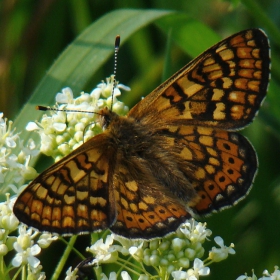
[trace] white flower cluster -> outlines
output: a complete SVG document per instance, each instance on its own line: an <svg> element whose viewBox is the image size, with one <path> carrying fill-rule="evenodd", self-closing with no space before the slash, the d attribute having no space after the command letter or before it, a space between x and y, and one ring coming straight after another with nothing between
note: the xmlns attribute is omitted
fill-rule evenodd
<svg viewBox="0 0 280 280"><path fill-rule="evenodd" d="M90 93L86 93L82 92L80 96L76 98L73 97L73 91L69 88L64 88L61 93L56 94L56 101L58 105L52 111L52 116L44 115L40 123L31 122L28 124L26 129L30 131L34 130L38 132L41 138L41 144L40 151L45 154L53 157L57 161L97 134L103 131L99 124L99 115L94 113L105 107L111 108L114 76L113 75L105 81L101 83ZM128 107L123 104L115 98L121 94L120 89L130 90L129 88L121 84L119 84L117 88L114 89L114 93L112 110L120 115L125 115L128 111Z"/></svg>
<svg viewBox="0 0 280 280"><path fill-rule="evenodd" d="M24 187L23 183L27 180L33 179L37 176L37 172L33 167L29 166L30 159L40 153L36 148L34 141L31 139L24 145L19 133L15 133L15 129L12 128L12 121L3 118L3 113L0 113L0 175L1 195L6 194L6 201L0 202L0 268L0 279L6 279L5 275L10 270L17 269L16 275L25 270L25 275L30 279L45 279L45 275L42 271L42 267L39 260L35 256L39 254L42 248L48 247L51 241L58 238L50 235L40 235L34 232L30 229L27 231L24 225L20 224L18 220L13 213L13 207L16 197L10 198L8 191L12 191L17 194L20 189ZM4 265L5 257L9 253L14 253L10 266ZM20 231L18 236L10 235L17 229ZM36 237L37 242L33 241ZM8 270L5 272L4 268Z"/></svg>
<svg viewBox="0 0 280 280"><path fill-rule="evenodd" d="M251 277L246 274L244 275L239 276L236 280L280 280L280 271L278 266L275 266L274 268L274 272L270 274L267 270L264 270L263 272L263 276L260 278L256 278L258 277L254 274L254 270Z"/></svg>
<svg viewBox="0 0 280 280"><path fill-rule="evenodd" d="M74 99L71 88L64 88L61 93L57 93L56 100L57 104L66 103L68 104L57 105L56 108L63 111L52 111L52 116L44 115L40 123L30 123L26 126L28 131L37 130L41 136L40 151L59 159L101 131L100 127L97 120L98 114L93 114L104 107L108 107L117 113L123 115L127 113L128 109L123 103L118 101L116 97L120 95L120 89L130 90L126 86L120 85L114 89L114 96L112 99L112 92L115 82L112 76L97 86L90 94L86 93L82 93L78 98ZM31 229L27 230L25 226L19 223L12 210L15 198L11 199L7 194L7 201L0 203L0 257L0 267L7 267L9 266L3 264L5 255L13 251L15 252L8 270L14 269L15 278L21 273L23 279L46 279L45 273L38 257L42 249L49 247L50 243L59 237L50 234L40 233ZM36 150L34 142L30 140L25 148L20 140L19 134L14 133L12 129L12 123L3 118L3 114L0 114L0 175L1 191L11 189L17 193L18 191L18 186L22 186L23 182L34 178L37 174L34 168L28 166L31 157L38 154L40 150ZM70 267L66 273L66 280L72 280L77 279L78 269ZM17 229L20 231L18 237L9 234ZM20 144L20 153L12 152ZM4 278L5 271L0 270L0 279Z"/></svg>
<svg viewBox="0 0 280 280"><path fill-rule="evenodd" d="M108 276L104 273L98 274L98 279L107 280L121 279L126 280L134 279L145 280L152 278L182 280L197 280L201 277L209 275L210 271L209 265L214 262L222 261L230 255L235 253L233 244L225 246L222 237L215 237L214 240L218 246L213 246L206 257L202 259L205 254L204 243L213 234L204 224L191 220L184 224L174 233L166 237L149 241L141 240L129 240L113 234L107 236L104 240L100 239L86 250L94 255L92 263L96 266L110 268L106 271L112 271L110 264L114 267L119 266L118 272L111 272ZM113 75L90 93L83 93L77 98L73 98L73 93L70 88L66 88L56 95L57 106L55 110L51 112L51 116L45 115L39 123L29 123L26 129L37 131L41 136L40 151L54 157L56 161L63 157L93 136L102 131L98 123L98 114L94 114L104 107L108 107L120 115L125 115L128 109L123 103L117 100L121 89L129 90L125 86L121 85L114 89L114 98L112 94L114 84ZM0 203L0 268L7 268L4 272L0 269L0 280L11 270L14 270L15 279L21 273L22 279L47 279L39 259L39 255L42 249L47 248L57 237L50 234L41 234L20 224L12 212L14 200L7 195L7 201ZM29 141L27 147L24 146L19 137L12 128L12 123L3 118L3 114L0 113L0 177L1 191L6 193L9 188L16 192L23 181L33 179L37 173L29 164L30 158L38 153L32 140ZM264 271L262 280L280 280L280 272L276 266L274 271L271 275L268 271ZM65 280L77 280L78 269L70 267L67 271ZM257 280L256 276L241 275L237 280ZM10 257L12 252L14 252L10 265L4 263L7 253ZM10 236L18 227L19 236ZM14 151L20 146L20 154Z"/></svg>
<svg viewBox="0 0 280 280"><path fill-rule="evenodd" d="M50 234L38 234L40 233L31 229L26 230L25 226L19 223L17 219L14 215L12 210L15 198L11 199L7 193L7 201L0 203L0 256L2 257L0 263L2 267L3 257L9 252L14 250L15 254L11 262L12 268L20 268L27 267L28 269L27 273L28 279L45 279L45 275L42 271L42 267L39 260L36 256L41 252L41 248L47 248L51 242L57 239L57 236L53 236ZM19 233L18 237L9 235L16 230L18 227ZM19 273L22 269L18 269ZM35 239L37 240L35 243Z"/></svg>
<svg viewBox="0 0 280 280"><path fill-rule="evenodd" d="M30 157L38 155L39 151L35 147L35 142L31 139L29 140L26 146L23 145L23 141L20 140L18 133L15 133L15 129L12 129L13 122L3 118L3 113L0 112L0 183L1 187L0 191L2 195L12 190L15 194L18 192L18 187L22 185L25 180L35 179L37 173L33 167L29 166ZM16 148L20 148L20 153L18 154L15 152Z"/></svg>
<svg viewBox="0 0 280 280"><path fill-rule="evenodd" d="M235 254L232 243L229 247L225 246L221 237L215 237L215 241L219 246L219 248L213 247L208 256L203 262L201 259L205 252L202 245L213 232L206 228L206 224L199 223L192 219L184 224L174 233L161 239L155 239L151 241L137 240L129 240L113 234L107 236L105 242L101 239L96 242L87 250L93 254L94 258L93 263L97 265L112 263L116 263L128 269L131 273L133 270L140 280L148 279L153 276L146 269L146 267L153 267L158 274L158 278L163 279L167 279L171 276L176 280L186 279L187 280L198 280L200 276L207 276L210 272L208 265L214 262L218 262L227 258L229 254ZM126 262L120 255L121 254L126 257L130 256L139 263L139 267L135 268L130 262ZM112 272L108 277L103 274L101 278L110 280L117 279L118 274ZM120 275L124 279L131 279L127 271L123 270Z"/></svg>

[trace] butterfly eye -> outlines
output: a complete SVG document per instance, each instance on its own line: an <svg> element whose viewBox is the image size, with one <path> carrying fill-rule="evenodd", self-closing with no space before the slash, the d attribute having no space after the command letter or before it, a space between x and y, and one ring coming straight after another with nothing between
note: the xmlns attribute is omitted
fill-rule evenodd
<svg viewBox="0 0 280 280"><path fill-rule="evenodd" d="M111 111L107 108L102 109L98 114L100 115L100 124L104 131L105 130L109 127L109 126L112 121L112 119L115 119L119 117L118 115Z"/></svg>

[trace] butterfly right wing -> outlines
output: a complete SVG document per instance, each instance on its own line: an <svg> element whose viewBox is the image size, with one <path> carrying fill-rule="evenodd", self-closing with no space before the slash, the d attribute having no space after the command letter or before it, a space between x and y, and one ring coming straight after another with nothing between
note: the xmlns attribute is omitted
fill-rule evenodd
<svg viewBox="0 0 280 280"><path fill-rule="evenodd" d="M194 214L205 215L218 211L236 204L248 194L255 176L257 169L258 162L254 149L248 140L243 136L238 133L207 127L185 126L171 126L158 132L158 137L162 137L163 148L168 149L170 156L176 163L178 171L179 169L191 184L193 189L198 195L197 203L190 206ZM181 199L186 201L186 195L182 195L188 188L187 184L181 186L175 184L171 186L175 194Z"/></svg>
<svg viewBox="0 0 280 280"><path fill-rule="evenodd" d="M168 124L204 126L209 126L227 130L233 130L240 129L249 124L257 113L266 93L270 75L270 51L268 39L263 31L259 29L252 29L242 31L227 38L218 43L207 50L176 73L133 107L127 114L143 124L157 128L164 127Z"/></svg>
<svg viewBox="0 0 280 280"><path fill-rule="evenodd" d="M102 133L94 137L75 150L70 154L43 172L32 182L27 187L18 197L13 208L14 213L19 219L22 222L41 231L54 232L60 234L76 234L86 232L91 232L108 228L115 222L117 212L115 212L113 192L110 188L112 184L115 156L115 149L111 144L106 134Z"/></svg>

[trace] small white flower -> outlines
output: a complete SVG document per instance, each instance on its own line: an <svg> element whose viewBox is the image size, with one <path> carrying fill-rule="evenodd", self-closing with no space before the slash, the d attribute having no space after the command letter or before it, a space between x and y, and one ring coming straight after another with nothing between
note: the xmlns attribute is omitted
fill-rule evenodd
<svg viewBox="0 0 280 280"><path fill-rule="evenodd" d="M53 235L49 233L45 233L41 234L38 241L37 242L41 248L45 248L49 247L49 246L52 242L53 241L57 240L58 238L58 236L57 235Z"/></svg>
<svg viewBox="0 0 280 280"><path fill-rule="evenodd" d="M87 248L87 251L91 252L95 257L94 261L92 262L95 263L99 264L102 263L108 263L113 262L117 259L118 255L118 253L112 244L113 244L113 239L112 235L108 235L106 238L106 240L104 244L103 239L100 239L93 244L90 248Z"/></svg>
<svg viewBox="0 0 280 280"><path fill-rule="evenodd" d="M5 202L1 202L0 205L0 224L1 228L6 230L10 232L14 231L18 226L19 222L18 220L13 213L13 207L16 197L13 197L11 200L9 194L6 194L7 199Z"/></svg>
<svg viewBox="0 0 280 280"><path fill-rule="evenodd" d="M73 94L72 90L70 89L72 88L67 87L62 89L62 93L58 93L56 96L56 102L59 103L74 103Z"/></svg>
<svg viewBox="0 0 280 280"><path fill-rule="evenodd" d="M180 227L180 231L192 242L194 243L199 242L203 243L208 236L211 236L212 233L211 230L210 230L206 228L206 223L196 222L194 219L191 219L191 220L185 223Z"/></svg>
<svg viewBox="0 0 280 280"><path fill-rule="evenodd" d="M18 138L18 134L14 134L14 130L12 130L12 126L13 122L6 119L3 119L3 114L1 111L0 116L0 146L6 145L6 146L10 148L14 148L16 146L16 142L15 142ZM8 121L8 125L7 123Z"/></svg>
<svg viewBox="0 0 280 280"><path fill-rule="evenodd" d="M257 280L257 278L255 274L254 273L253 271L252 277L247 276L247 274L239 276L236 280Z"/></svg>
<svg viewBox="0 0 280 280"><path fill-rule="evenodd" d="M132 279L128 273L127 271L122 271L121 274L122 279L125 280L132 280Z"/></svg>
<svg viewBox="0 0 280 280"><path fill-rule="evenodd" d="M114 76L112 75L108 78L106 78L106 84L103 80L99 85L98 83L97 88L100 88L101 90L101 95L104 97L110 97L112 94L113 85L114 81Z"/></svg>
<svg viewBox="0 0 280 280"><path fill-rule="evenodd" d="M70 268L66 271L66 275L65 280L75 280L79 277L75 274L77 273L77 269L74 269L72 272L72 267L68 267Z"/></svg>
<svg viewBox="0 0 280 280"><path fill-rule="evenodd" d="M117 277L116 272L111 272L109 276L109 278L103 273L101 273L101 280L117 280Z"/></svg>
<svg viewBox="0 0 280 280"><path fill-rule="evenodd" d="M41 248L36 244L31 247L24 250L20 247L18 243L16 243L14 244L14 248L17 252L17 253L13 259L12 261L12 265L16 267L18 267L23 264L24 265L28 263L31 267L35 268L40 264L40 260L38 258L34 257L39 254L41 250Z"/></svg>
<svg viewBox="0 0 280 280"><path fill-rule="evenodd" d="M113 239L119 242L122 245L113 245L116 250L126 256L127 255L136 255L143 246L144 242L142 240L136 241L138 240L132 240L113 234L112 235Z"/></svg>
<svg viewBox="0 0 280 280"><path fill-rule="evenodd" d="M33 236L31 229L27 230L26 230L25 226L20 225L19 230L19 236L17 237L17 241L15 242L13 246L17 253L16 254L12 261L12 265L16 267L27 264L28 263L31 267L36 268L40 263L39 259L38 259L34 256L38 255L41 251L41 249L37 244L33 245L33 243L34 243L32 239L36 236L36 232Z"/></svg>
<svg viewBox="0 0 280 280"><path fill-rule="evenodd" d="M224 242L222 238L218 236L214 238L215 241L221 248L212 247L212 249L209 253L209 259L210 259L214 262L219 262L227 258L228 256L228 254L235 254L235 250L233 249L234 245L232 244L228 247L224 245Z"/></svg>
<svg viewBox="0 0 280 280"><path fill-rule="evenodd" d="M194 261L194 264L192 269L188 269L185 273L185 271L176 271L172 272L172 276L173 276L175 280L180 280L184 279L189 280L198 280L200 275L201 276L209 275L210 271L211 270L207 267L205 267L203 261L199 260L201 259L196 258Z"/></svg>
<svg viewBox="0 0 280 280"><path fill-rule="evenodd" d="M27 279L42 280L46 279L46 277L45 272L42 272L42 267L43 269L42 265L40 265L36 267L35 268L30 266L28 266L28 275Z"/></svg>
<svg viewBox="0 0 280 280"><path fill-rule="evenodd" d="M278 268L278 266L273 267L276 269L274 271L271 275L266 269L263 273L263 275L266 276L259 279L263 280L280 280L280 272Z"/></svg>
<svg viewBox="0 0 280 280"><path fill-rule="evenodd" d="M210 273L210 269L207 267L205 267L203 261L199 260L201 259L196 258L194 261L194 264L193 269L195 274L198 275L203 275L201 276L208 275Z"/></svg>
<svg viewBox="0 0 280 280"><path fill-rule="evenodd" d="M40 127L34 122L30 122L26 125L25 129L28 131L34 131L40 129Z"/></svg>
<svg viewBox="0 0 280 280"><path fill-rule="evenodd" d="M40 151L48 156L52 156L57 161L59 160L81 145L86 141L99 133L103 131L100 125L100 115L94 113L105 107L111 108L112 98L112 91L114 84L114 80L112 76L106 79L106 83L103 82L96 87L90 94L82 92L80 96L74 99L72 90L69 88L62 89L62 92L56 95L56 99L57 105L51 113L51 116L47 115L43 115L41 122L36 124L32 123L27 126L27 129L36 131L41 136L41 144ZM113 111L123 116L128 111L128 107L121 102L117 100L117 96L120 95L120 89L115 87L113 102ZM103 95L103 99L99 97ZM121 88L126 88L122 86Z"/></svg>

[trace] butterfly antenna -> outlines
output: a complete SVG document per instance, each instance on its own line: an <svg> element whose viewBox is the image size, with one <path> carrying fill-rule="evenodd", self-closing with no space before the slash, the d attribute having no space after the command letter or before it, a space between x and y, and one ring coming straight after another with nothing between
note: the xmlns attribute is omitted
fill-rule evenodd
<svg viewBox="0 0 280 280"><path fill-rule="evenodd" d="M43 111L48 111L63 112L70 113L68 112L73 113L89 113L101 115L97 112L89 111L79 110L63 109L53 108L48 106L44 106L38 105L36 106L36 110Z"/></svg>
<svg viewBox="0 0 280 280"><path fill-rule="evenodd" d="M117 35L115 39L114 58L114 63L113 80L112 99L111 106L111 110L112 112L114 93L114 89L116 88L117 84L116 78L117 68L117 59L120 43L120 35ZM100 115L99 113L88 111L73 110L69 109L64 109L52 108L48 106L44 106L38 105L36 106L36 110L45 111L54 111L58 112L59 111L68 113L69 112L88 113L92 113Z"/></svg>
<svg viewBox="0 0 280 280"><path fill-rule="evenodd" d="M111 110L112 111L113 104L114 92L115 87L116 89L117 84L116 80L117 66L117 59L120 43L120 35L117 35L115 41L114 58L114 69L113 74L114 78L113 83L112 95Z"/></svg>

